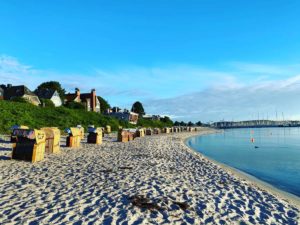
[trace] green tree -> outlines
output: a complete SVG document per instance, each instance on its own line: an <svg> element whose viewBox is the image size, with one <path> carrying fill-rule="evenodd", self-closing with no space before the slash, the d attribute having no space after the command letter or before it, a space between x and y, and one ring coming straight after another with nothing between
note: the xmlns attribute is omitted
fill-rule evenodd
<svg viewBox="0 0 300 225"><path fill-rule="evenodd" d="M180 126L180 122L176 121L174 122L174 126Z"/></svg>
<svg viewBox="0 0 300 225"><path fill-rule="evenodd" d="M199 121L195 124L198 126L202 126L202 122L200 121Z"/></svg>
<svg viewBox="0 0 300 225"><path fill-rule="evenodd" d="M168 126L173 126L173 121L167 116L163 117L159 120L166 124L168 124Z"/></svg>
<svg viewBox="0 0 300 225"><path fill-rule="evenodd" d="M180 126L186 126L187 124L183 121L181 121L180 124Z"/></svg>
<svg viewBox="0 0 300 225"><path fill-rule="evenodd" d="M194 126L194 123L190 121L189 121L187 125L190 126Z"/></svg>
<svg viewBox="0 0 300 225"><path fill-rule="evenodd" d="M143 106L141 102L138 101L134 103L132 107L131 111L139 114L140 116L145 115L145 112Z"/></svg>
<svg viewBox="0 0 300 225"><path fill-rule="evenodd" d="M103 98L101 96L97 96L98 99L100 103L101 113L104 113L107 109L111 108L110 104L107 102L109 101L107 101Z"/></svg>
<svg viewBox="0 0 300 225"><path fill-rule="evenodd" d="M56 81L47 81L49 82L45 82L39 85L35 91L39 90L48 89L56 90L58 93L62 101L64 101L64 97L66 92L65 89L63 89L60 83Z"/></svg>

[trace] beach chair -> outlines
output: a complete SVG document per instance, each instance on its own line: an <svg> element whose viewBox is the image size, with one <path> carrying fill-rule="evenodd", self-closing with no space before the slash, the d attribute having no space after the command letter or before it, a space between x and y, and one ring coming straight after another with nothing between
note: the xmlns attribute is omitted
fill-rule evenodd
<svg viewBox="0 0 300 225"><path fill-rule="evenodd" d="M153 135L153 130L149 128L150 129L146 129L146 135Z"/></svg>
<svg viewBox="0 0 300 225"><path fill-rule="evenodd" d="M111 132L111 126L107 125L105 128L105 133L110 134Z"/></svg>
<svg viewBox="0 0 300 225"><path fill-rule="evenodd" d="M46 135L44 131L35 129L14 129L13 134L13 135L17 137L15 143L13 143L12 154L12 159L23 160L32 162L32 163L40 161L44 159L45 147Z"/></svg>
<svg viewBox="0 0 300 225"><path fill-rule="evenodd" d="M157 135L161 133L161 130L158 128L154 128L153 133L153 134Z"/></svg>
<svg viewBox="0 0 300 225"><path fill-rule="evenodd" d="M82 125L77 125L77 129L78 127L80 131L80 135L81 139L84 139L85 135L85 132L84 127L80 126Z"/></svg>
<svg viewBox="0 0 300 225"><path fill-rule="evenodd" d="M15 129L29 129L29 127L28 126L20 125L22 126L16 125L15 125L11 127L12 133L11 134L10 141L11 143L15 143L16 141L16 139L17 137L13 135L14 128Z"/></svg>
<svg viewBox="0 0 300 225"><path fill-rule="evenodd" d="M80 128L75 127L71 127L71 128L66 129L66 132L70 135L67 138L66 142L66 146L69 147L74 148L78 148L80 147L81 137L82 139L82 134Z"/></svg>
<svg viewBox="0 0 300 225"><path fill-rule="evenodd" d="M91 128L91 126L88 130L88 134L89 133L87 138L87 142L89 143L98 144L102 144L102 128Z"/></svg>
<svg viewBox="0 0 300 225"><path fill-rule="evenodd" d="M40 129L45 132L46 138L45 148L45 152L49 154L54 153L59 153L60 151L60 138L61 136L60 131L58 128L52 127L46 127Z"/></svg>
<svg viewBox="0 0 300 225"><path fill-rule="evenodd" d="M164 128L163 129L163 133L169 134L171 132L171 128L167 127L166 127Z"/></svg>
<svg viewBox="0 0 300 225"><path fill-rule="evenodd" d="M136 137L144 137L145 135L144 129L137 129L136 132Z"/></svg>
<svg viewBox="0 0 300 225"><path fill-rule="evenodd" d="M128 132L128 131L120 129L119 128L118 135L118 142L128 142L129 141Z"/></svg>

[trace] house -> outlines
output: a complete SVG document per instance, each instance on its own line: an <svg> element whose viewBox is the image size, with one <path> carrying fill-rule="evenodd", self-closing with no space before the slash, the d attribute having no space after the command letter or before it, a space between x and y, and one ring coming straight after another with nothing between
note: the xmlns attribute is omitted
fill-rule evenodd
<svg viewBox="0 0 300 225"><path fill-rule="evenodd" d="M6 85L1 85L1 87L4 91L4 100L11 100L15 98L20 97L25 99L29 102L37 106L41 104L41 103L37 95L36 95L27 88L26 86L22 85L17 86L13 86L10 84Z"/></svg>
<svg viewBox="0 0 300 225"><path fill-rule="evenodd" d="M62 105L62 101L57 91L52 89L38 89L40 90L36 90L35 93L40 99L48 99L52 101L56 108L57 107L58 107Z"/></svg>
<svg viewBox="0 0 300 225"><path fill-rule="evenodd" d="M156 121L160 121L161 118L160 115L143 115L143 119L151 120Z"/></svg>
<svg viewBox="0 0 300 225"><path fill-rule="evenodd" d="M137 124L138 120L139 114L135 113L125 109L123 110L117 107L113 107L112 109L108 109L106 113L108 115L117 118L117 119L127 121L132 124Z"/></svg>
<svg viewBox="0 0 300 225"><path fill-rule="evenodd" d="M65 103L69 102L73 102L82 103L85 107L87 111L100 112L100 103L97 97L95 89L92 89L90 93L80 93L80 91L77 87L75 90L75 93L73 94L70 93L65 95Z"/></svg>

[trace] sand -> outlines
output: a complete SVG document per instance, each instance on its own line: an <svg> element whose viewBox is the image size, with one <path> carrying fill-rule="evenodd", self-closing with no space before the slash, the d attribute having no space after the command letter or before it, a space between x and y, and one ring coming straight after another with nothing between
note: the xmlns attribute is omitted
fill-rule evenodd
<svg viewBox="0 0 300 225"><path fill-rule="evenodd" d="M64 147L60 155L47 155L44 161L33 164L21 161L9 160L10 144L2 141L0 147L0 224L205 224L298 224L300 216L300 207L279 197L247 180L243 179L188 148L184 143L184 139L196 133L179 133L177 134L149 136L142 138L138 138L128 143L121 143L115 142L116 136L107 137L102 145L82 144L81 148L76 150ZM203 129L199 134L214 132L213 130Z"/></svg>

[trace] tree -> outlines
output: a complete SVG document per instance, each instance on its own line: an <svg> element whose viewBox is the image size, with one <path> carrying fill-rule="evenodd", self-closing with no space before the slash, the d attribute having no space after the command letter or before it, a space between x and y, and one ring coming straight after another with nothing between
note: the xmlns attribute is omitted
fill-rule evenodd
<svg viewBox="0 0 300 225"><path fill-rule="evenodd" d="M63 89L60 83L56 81L47 81L49 82L45 82L39 85L35 91L39 90L48 89L56 90L58 93L62 101L64 101L65 91L66 93L65 89Z"/></svg>
<svg viewBox="0 0 300 225"><path fill-rule="evenodd" d="M202 122L200 121L199 121L195 124L198 126L202 126Z"/></svg>
<svg viewBox="0 0 300 225"><path fill-rule="evenodd" d="M187 125L190 126L194 126L194 122L193 124L190 120Z"/></svg>
<svg viewBox="0 0 300 225"><path fill-rule="evenodd" d="M180 124L180 126L186 126L187 124L183 121L181 121Z"/></svg>
<svg viewBox="0 0 300 225"><path fill-rule="evenodd" d="M176 121L174 122L174 126L180 126L180 122Z"/></svg>
<svg viewBox="0 0 300 225"><path fill-rule="evenodd" d="M164 123L169 124L169 126L173 126L173 121L167 116L163 117L159 120L162 121Z"/></svg>
<svg viewBox="0 0 300 225"><path fill-rule="evenodd" d="M131 111L139 114L140 116L145 115L145 113L142 103L141 103L138 101L134 103L132 107Z"/></svg>
<svg viewBox="0 0 300 225"><path fill-rule="evenodd" d="M107 109L111 108L110 104L103 98L101 96L97 96L98 100L99 100L100 104L101 113L104 113Z"/></svg>

